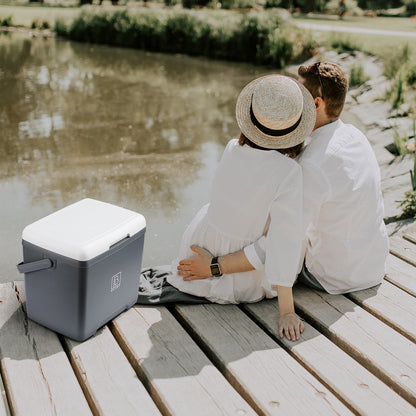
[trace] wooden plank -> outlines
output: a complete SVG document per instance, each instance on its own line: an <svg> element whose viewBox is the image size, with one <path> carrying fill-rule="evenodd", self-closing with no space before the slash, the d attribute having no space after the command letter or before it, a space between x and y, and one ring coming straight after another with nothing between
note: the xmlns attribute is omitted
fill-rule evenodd
<svg viewBox="0 0 416 416"><path fill-rule="evenodd" d="M164 415L190 416L241 415L247 416L256 414L227 381L209 360L193 340L165 307L157 307L135 306L112 321L110 328L124 352L146 386L152 397Z"/></svg>
<svg viewBox="0 0 416 416"><path fill-rule="evenodd" d="M409 241L399 237L391 237L389 241L390 241L390 252L400 258L416 267L416 245Z"/></svg>
<svg viewBox="0 0 416 416"><path fill-rule="evenodd" d="M350 410L343 404L321 383L317 380L245 314L235 305L187 305L175 307L176 311L189 329L197 338L209 355L243 397L262 415L310 415L312 408L315 415L340 415L351 414Z"/></svg>
<svg viewBox="0 0 416 416"><path fill-rule="evenodd" d="M386 266L386 274L385 279L397 286L411 295L416 296L416 267L410 264L391 254L388 255Z"/></svg>
<svg viewBox="0 0 416 416"><path fill-rule="evenodd" d="M17 282L0 285L0 344L2 373L12 413L18 415L88 415L92 414L65 353L56 334L28 319L22 307L25 299L23 282Z"/></svg>
<svg viewBox="0 0 416 416"><path fill-rule="evenodd" d="M370 416L381 416L400 415L407 416L416 415L416 409L412 406L346 353L305 321L305 330L301 335L300 341L292 342L279 337L277 322L279 318L278 303L274 300L267 300L254 304L247 304L242 307L252 316L300 362L310 371L347 403L358 414Z"/></svg>
<svg viewBox="0 0 416 416"><path fill-rule="evenodd" d="M400 334L342 295L331 295L326 293L311 290L301 285L294 288L295 304L299 311L321 331L358 361L386 383L414 406L416 405L416 345Z"/></svg>
<svg viewBox="0 0 416 416"><path fill-rule="evenodd" d="M0 416L10 416L10 410L9 406L5 389L2 378L0 376L0 388L1 392L0 409Z"/></svg>
<svg viewBox="0 0 416 416"><path fill-rule="evenodd" d="M416 230L413 231L405 232L403 236L404 238L413 243L416 244Z"/></svg>
<svg viewBox="0 0 416 416"><path fill-rule="evenodd" d="M414 342L416 342L416 298L403 291L399 288L384 280L382 283L374 287L364 290L349 293L348 297L361 306L366 310Z"/></svg>
<svg viewBox="0 0 416 416"><path fill-rule="evenodd" d="M64 341L69 351L71 360L81 386L95 415L123 416L130 415L156 416L160 413L117 343L107 326L100 329L93 337L81 343L67 338Z"/></svg>

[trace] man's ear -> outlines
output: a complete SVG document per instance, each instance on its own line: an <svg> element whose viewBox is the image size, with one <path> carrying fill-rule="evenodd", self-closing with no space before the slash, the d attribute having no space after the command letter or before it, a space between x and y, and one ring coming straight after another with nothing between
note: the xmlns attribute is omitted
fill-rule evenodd
<svg viewBox="0 0 416 416"><path fill-rule="evenodd" d="M316 110L318 111L321 107L325 106L325 104L324 100L320 97L316 97L314 100Z"/></svg>

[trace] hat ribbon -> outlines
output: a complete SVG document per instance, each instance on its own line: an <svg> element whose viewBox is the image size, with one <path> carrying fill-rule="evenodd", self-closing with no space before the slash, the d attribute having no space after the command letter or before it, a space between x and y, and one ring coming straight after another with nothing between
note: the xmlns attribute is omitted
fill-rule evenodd
<svg viewBox="0 0 416 416"><path fill-rule="evenodd" d="M301 121L303 112L297 121L291 126L285 129L278 130L270 129L261 124L257 119L254 114L252 106L252 100L251 98L250 110L250 114L251 120L256 127L262 132L267 135L277 137L286 135L294 131L299 125Z"/></svg>

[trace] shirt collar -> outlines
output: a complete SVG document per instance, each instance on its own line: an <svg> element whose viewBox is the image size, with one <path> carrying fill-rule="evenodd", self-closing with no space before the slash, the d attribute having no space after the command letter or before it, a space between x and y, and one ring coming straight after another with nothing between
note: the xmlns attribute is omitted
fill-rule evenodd
<svg viewBox="0 0 416 416"><path fill-rule="evenodd" d="M340 127L343 122L339 119L324 125L315 130L311 133L311 139L315 139L317 137L321 137L324 135L332 135L333 132L339 127Z"/></svg>

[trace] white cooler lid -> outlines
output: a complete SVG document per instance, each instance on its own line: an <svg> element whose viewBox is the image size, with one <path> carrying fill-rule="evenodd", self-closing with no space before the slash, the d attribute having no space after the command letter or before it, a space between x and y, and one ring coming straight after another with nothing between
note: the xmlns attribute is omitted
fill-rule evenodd
<svg viewBox="0 0 416 416"><path fill-rule="evenodd" d="M146 227L146 222L143 215L121 207L92 199L84 199L47 216L27 226L23 231L22 237L25 241L61 255L80 261L87 261L109 250L110 246L128 236L132 236Z"/></svg>

